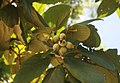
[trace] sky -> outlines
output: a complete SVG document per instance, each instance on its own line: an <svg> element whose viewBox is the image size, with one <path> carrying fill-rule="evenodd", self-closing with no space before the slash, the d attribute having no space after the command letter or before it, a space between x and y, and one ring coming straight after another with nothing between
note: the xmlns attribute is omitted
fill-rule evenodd
<svg viewBox="0 0 120 83"><path fill-rule="evenodd" d="M115 11L114 13L109 16L102 18L104 21L100 20L101 21L95 21L90 24L96 25L95 26L98 30L98 32L101 38L101 42L102 46L108 49L118 49L118 53L120 56L120 36L119 38L120 34L120 19L117 14ZM80 19L76 21L79 23L79 22L87 20L92 19L90 16L90 15L93 11L93 15L96 15L92 17L97 17L96 14L97 16L97 12L96 12L98 7L100 3L99 1L99 3L95 3L91 0L90 5L88 5L88 8L84 8L84 10L85 14L80 16Z"/></svg>
<svg viewBox="0 0 120 83"><path fill-rule="evenodd" d="M91 24L94 24L98 30L98 32L101 38L103 46L104 44L106 48L116 49L117 47L118 51L118 54L120 54L120 19L117 15L116 12L111 15L102 19L105 21L96 21Z"/></svg>

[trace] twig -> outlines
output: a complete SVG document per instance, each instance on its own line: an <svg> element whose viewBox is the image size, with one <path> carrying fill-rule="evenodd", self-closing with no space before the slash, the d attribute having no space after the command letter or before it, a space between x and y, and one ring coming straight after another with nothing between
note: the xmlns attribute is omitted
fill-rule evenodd
<svg viewBox="0 0 120 83"><path fill-rule="evenodd" d="M39 76L35 82L36 83L38 83L40 79L40 78Z"/></svg>

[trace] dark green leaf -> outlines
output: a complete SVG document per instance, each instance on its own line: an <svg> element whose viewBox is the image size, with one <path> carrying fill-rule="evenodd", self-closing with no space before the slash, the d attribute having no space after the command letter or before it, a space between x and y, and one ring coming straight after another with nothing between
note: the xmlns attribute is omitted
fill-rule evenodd
<svg viewBox="0 0 120 83"><path fill-rule="evenodd" d="M0 58L1 58L4 52L5 51L0 51Z"/></svg>
<svg viewBox="0 0 120 83"><path fill-rule="evenodd" d="M63 2L67 0L39 0L38 2L45 4L54 4L59 2Z"/></svg>
<svg viewBox="0 0 120 83"><path fill-rule="evenodd" d="M22 31L22 36L27 46L28 41L27 43L27 36L28 38L27 33L26 25L27 27L27 25L23 17L21 17L21 22L20 26Z"/></svg>
<svg viewBox="0 0 120 83"><path fill-rule="evenodd" d="M40 14L36 11L36 15L37 14L39 19L45 27L50 27L48 25Z"/></svg>
<svg viewBox="0 0 120 83"><path fill-rule="evenodd" d="M0 58L0 75L2 72L3 71L6 73L10 74L10 68L8 64L7 66L2 58Z"/></svg>
<svg viewBox="0 0 120 83"><path fill-rule="evenodd" d="M85 25L90 23L94 21L104 20L102 19L96 18L98 19L94 19L86 20L82 22L81 22L77 24L84 24Z"/></svg>
<svg viewBox="0 0 120 83"><path fill-rule="evenodd" d="M20 2L29 16L30 16L31 20L33 18L31 13L31 9L32 3L31 5L31 0L20 0Z"/></svg>
<svg viewBox="0 0 120 83"><path fill-rule="evenodd" d="M113 56L118 56L118 50L116 49L108 49L106 52L106 54L109 54Z"/></svg>
<svg viewBox="0 0 120 83"><path fill-rule="evenodd" d="M108 59L112 60L116 67L119 73L120 73L120 55L117 55L117 49L110 49L105 52L105 55Z"/></svg>
<svg viewBox="0 0 120 83"><path fill-rule="evenodd" d="M80 24L75 24L70 27L67 28L69 29L66 29L67 34L66 35L67 39L69 40L74 39L80 41L84 41L88 39L90 35L90 30L88 26Z"/></svg>
<svg viewBox="0 0 120 83"><path fill-rule="evenodd" d="M83 45L84 45L91 48L92 47L97 47L101 44L101 40L99 34L97 33L97 29L92 25L88 25L88 26L90 29L90 35L88 39L84 41L83 40Z"/></svg>
<svg viewBox="0 0 120 83"><path fill-rule="evenodd" d="M116 0L103 0L101 4L100 5L97 10L98 18L102 18L110 15L115 12L116 8L117 10L117 5Z"/></svg>
<svg viewBox="0 0 120 83"><path fill-rule="evenodd" d="M45 21L49 24L50 27L55 27L56 29L56 30L60 28L65 25L66 25L68 18L70 14L70 9L71 7L67 5L58 5L51 7L44 13L44 17Z"/></svg>
<svg viewBox="0 0 120 83"><path fill-rule="evenodd" d="M95 2L101 1L99 0L95 0Z"/></svg>
<svg viewBox="0 0 120 83"><path fill-rule="evenodd" d="M21 68L16 75L15 80L14 78L14 83L30 83L30 81L31 81L35 78L41 75L45 70L48 66L50 62L50 58L49 57L45 58L40 57L44 55L44 52L43 54L39 54L35 55L27 60L21 67ZM47 55L49 55L48 53Z"/></svg>
<svg viewBox="0 0 120 83"><path fill-rule="evenodd" d="M0 10L0 19L2 19L5 23L7 26L12 27L16 24L18 23L18 12L17 8L12 5L8 4L10 5L7 5L1 9Z"/></svg>
<svg viewBox="0 0 120 83"><path fill-rule="evenodd" d="M105 83L119 83L118 80L118 76L117 72L113 72L108 70L104 68L99 66L95 66L97 70L103 73L104 73Z"/></svg>
<svg viewBox="0 0 120 83"><path fill-rule="evenodd" d="M70 73L76 78L83 83L104 83L104 74L103 74L95 69L92 65L86 63L74 58L66 57L64 61L65 61L65 66Z"/></svg>
<svg viewBox="0 0 120 83"><path fill-rule="evenodd" d="M25 19L25 21L27 21L33 25L38 27L42 29L46 28L44 27L48 27L48 26L43 19L41 15L39 15L37 11L32 7L30 7L32 17L33 17L35 18L31 18L30 14L29 16L24 7L20 6L19 7L19 11L20 17L24 17ZM44 26L44 24L45 24L45 25Z"/></svg>
<svg viewBox="0 0 120 83"><path fill-rule="evenodd" d="M112 71L116 71L116 70L115 66L111 60L106 57L105 56L105 52L101 51L96 51L92 52L85 50L80 52L82 53L82 54L90 58L90 60L94 61L95 63L107 69Z"/></svg>
<svg viewBox="0 0 120 83"><path fill-rule="evenodd" d="M37 39L35 39L31 40L31 42L29 44L29 50L34 52L38 52L45 51L48 49L48 46L46 45L41 41Z"/></svg>
<svg viewBox="0 0 120 83"><path fill-rule="evenodd" d="M55 68L49 71L48 73L45 77L42 83L64 83L65 79L65 72L62 66L60 65Z"/></svg>
<svg viewBox="0 0 120 83"><path fill-rule="evenodd" d="M1 5L3 1L4 0L0 0L0 8L1 6Z"/></svg>
<svg viewBox="0 0 120 83"><path fill-rule="evenodd" d="M73 83L82 83L70 74L68 74L67 79L68 82Z"/></svg>

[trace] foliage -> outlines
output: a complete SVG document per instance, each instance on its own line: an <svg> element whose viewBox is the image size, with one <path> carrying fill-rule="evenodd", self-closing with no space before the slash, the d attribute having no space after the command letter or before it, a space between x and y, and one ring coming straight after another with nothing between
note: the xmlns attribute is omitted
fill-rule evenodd
<svg viewBox="0 0 120 83"><path fill-rule="evenodd" d="M101 43L101 39L94 25L90 24L92 21L102 20L101 18L108 16L115 12L117 9L118 15L119 13L120 4L119 6L120 0L95 0L94 4L102 1L97 10L97 18L88 20L78 23L71 23L69 26L69 19L72 20L78 18L79 14L82 14L83 10L82 5L79 5L85 3L81 0L0 0L0 82L6 81L7 83L11 82L16 83L114 83L119 83L120 64L120 57L117 53L117 49L109 49L103 52L103 49L97 50L95 48L99 47Z"/></svg>

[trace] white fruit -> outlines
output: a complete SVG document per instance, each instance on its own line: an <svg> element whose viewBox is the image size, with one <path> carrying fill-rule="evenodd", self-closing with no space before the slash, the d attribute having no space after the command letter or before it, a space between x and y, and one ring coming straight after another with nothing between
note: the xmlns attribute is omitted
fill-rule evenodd
<svg viewBox="0 0 120 83"><path fill-rule="evenodd" d="M57 43L61 46L66 46L66 40L61 40Z"/></svg>
<svg viewBox="0 0 120 83"><path fill-rule="evenodd" d="M65 39L66 38L66 34L65 33L61 33L60 35L60 39Z"/></svg>
<svg viewBox="0 0 120 83"><path fill-rule="evenodd" d="M74 46L71 42L67 42L66 45L66 46L69 50L69 48L74 48Z"/></svg>
<svg viewBox="0 0 120 83"><path fill-rule="evenodd" d="M61 47L59 50L59 55L63 55L67 52L67 48L65 47Z"/></svg>
<svg viewBox="0 0 120 83"><path fill-rule="evenodd" d="M53 51L58 51L60 48L59 43L58 45L57 43L53 45Z"/></svg>
<svg viewBox="0 0 120 83"><path fill-rule="evenodd" d="M55 43L59 41L59 35L55 35L52 39L53 43Z"/></svg>

